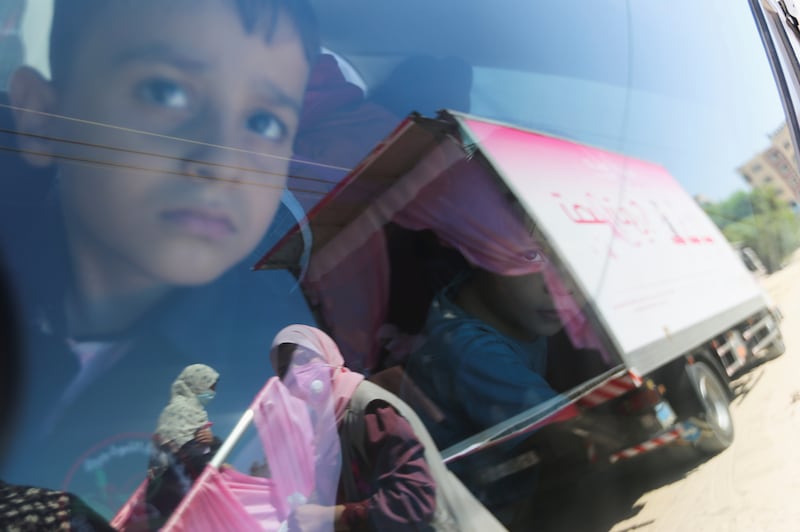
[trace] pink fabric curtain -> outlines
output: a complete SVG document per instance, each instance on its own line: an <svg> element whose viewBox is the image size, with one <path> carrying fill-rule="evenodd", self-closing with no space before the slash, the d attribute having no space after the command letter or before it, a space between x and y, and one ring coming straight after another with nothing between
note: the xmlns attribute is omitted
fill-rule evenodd
<svg viewBox="0 0 800 532"><path fill-rule="evenodd" d="M270 469L271 479L248 476L228 468L219 471L209 465L163 529L169 531L218 530L254 530L277 531L296 506L310 502L330 507L336 501L317 497L317 480L326 483L338 483L339 447L333 408L316 410L313 423L305 402L294 397L276 376L268 381L251 406L254 414L253 420L261 440ZM330 461L331 438L335 438L337 454L335 460L337 467L335 474L325 467ZM335 491L326 485L322 490L335 498ZM331 402L330 387L327 386L324 401ZM323 462L323 473L317 467L318 462Z"/></svg>
<svg viewBox="0 0 800 532"><path fill-rule="evenodd" d="M413 200L394 219L398 224L413 230L432 229L445 244L455 248L472 264L502 275L523 275L542 271L546 262L540 246L532 235L532 228L526 228L520 213L513 212L509 194L506 198L498 181L479 163L464 159L451 167L422 189Z"/></svg>
<svg viewBox="0 0 800 532"><path fill-rule="evenodd" d="M464 158L451 166L418 191L415 197L396 213L390 220L410 230L432 230L443 244L455 248L473 265L503 275L522 275L541 272L554 299L568 334L576 347L596 349L607 357L601 341L591 327L580 305L566 288L554 264L548 260L534 236L534 229L523 223L521 206L514 207L510 199L496 178L478 162ZM384 234L377 230L360 248L354 250L335 268L327 272L313 283L306 282L305 287L313 304L318 306L326 323L340 347L348 366L359 371L375 369L381 341L394 341L394 345L414 346L414 339L382 338L385 332L393 329L386 324L389 293L389 266ZM410 353L392 352L393 356L401 360Z"/></svg>
<svg viewBox="0 0 800 532"><path fill-rule="evenodd" d="M273 502L275 492L273 480L249 476L228 468L221 471L209 466L195 483L189 495L191 499L174 519L164 527L164 530L257 530L278 531L282 521ZM121 532L145 532L150 530L145 502L145 493L147 486L146 479L110 523L113 527Z"/></svg>
<svg viewBox="0 0 800 532"><path fill-rule="evenodd" d="M145 479L139 486L123 507L120 509L111 522L111 526L121 532L130 532L147 531L149 528L147 522L147 513L145 503L145 494L149 480Z"/></svg>
<svg viewBox="0 0 800 532"><path fill-rule="evenodd" d="M277 509L273 502L275 498L275 487L272 480L245 475L230 469L221 470L208 466L166 524L161 530L175 532L203 530L253 530L278 531L282 522Z"/></svg>
<svg viewBox="0 0 800 532"><path fill-rule="evenodd" d="M294 505L305 503L311 496L314 489L315 470L313 441L314 437L310 418L304 402L292 396L277 377L272 377L252 405L254 421L266 455L270 470L271 478L275 479L273 502L281 520L286 520Z"/></svg>
<svg viewBox="0 0 800 532"><path fill-rule="evenodd" d="M351 253L335 268L325 273L315 281L305 281L304 286L312 305L320 308L324 322L339 347L348 368L361 372L372 369L377 360L378 349L377 332L385 322L389 295L389 267L384 234L379 231L372 234L361 247Z"/></svg>
<svg viewBox="0 0 800 532"><path fill-rule="evenodd" d="M542 272L568 335L576 347L596 349L605 355L605 349L590 325L581 307L564 284L555 266L543 253L541 244L536 240L534 227L526 227L522 207L511 202L512 196L505 192L498 181L478 162L466 159L454 165L421 190L414 200L395 217L394 221L407 228L415 230L430 229L447 245L455 248L473 265L500 275L514 276Z"/></svg>

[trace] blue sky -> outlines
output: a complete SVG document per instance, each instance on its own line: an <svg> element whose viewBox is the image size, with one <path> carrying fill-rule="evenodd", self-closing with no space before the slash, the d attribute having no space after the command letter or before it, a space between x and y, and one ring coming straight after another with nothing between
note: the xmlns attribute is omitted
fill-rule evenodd
<svg viewBox="0 0 800 532"><path fill-rule="evenodd" d="M633 47L616 46L605 56L583 50L563 50L572 61L588 58L587 72L598 71L597 62L607 61L610 69L620 69L618 83L547 73L539 74L478 70L472 113L491 116L661 164L667 168L691 194L702 194L714 200L722 199L735 190L747 187L735 169L769 144L768 135L785 121L773 77L747 3L716 0L697 2L678 0L664 4L630 2L630 26L620 12L607 12L608 20L596 20L597 24L616 25L622 33L627 31Z"/></svg>

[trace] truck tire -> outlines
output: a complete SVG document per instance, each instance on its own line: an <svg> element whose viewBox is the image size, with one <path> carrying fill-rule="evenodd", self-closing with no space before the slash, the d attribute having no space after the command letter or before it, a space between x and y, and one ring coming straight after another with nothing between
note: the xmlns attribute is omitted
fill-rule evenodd
<svg viewBox="0 0 800 532"><path fill-rule="evenodd" d="M734 436L733 420L729 408L730 398L727 386L709 364L699 361L687 367L687 371L702 408L696 417L691 419L700 430L700 437L695 443L695 447L702 452L708 454L717 454L732 444Z"/></svg>

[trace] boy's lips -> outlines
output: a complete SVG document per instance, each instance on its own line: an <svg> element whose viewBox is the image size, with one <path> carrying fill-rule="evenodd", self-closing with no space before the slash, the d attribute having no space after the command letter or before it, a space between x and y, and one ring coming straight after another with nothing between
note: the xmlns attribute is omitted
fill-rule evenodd
<svg viewBox="0 0 800 532"><path fill-rule="evenodd" d="M199 208L180 208L166 211L161 214L161 218L169 223L190 234L214 240L220 239L236 233L236 227L230 218L226 215L218 211L210 210Z"/></svg>

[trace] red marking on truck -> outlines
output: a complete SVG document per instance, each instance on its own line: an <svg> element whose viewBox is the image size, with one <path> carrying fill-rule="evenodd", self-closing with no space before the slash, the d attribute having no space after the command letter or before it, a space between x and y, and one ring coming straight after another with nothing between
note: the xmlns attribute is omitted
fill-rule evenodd
<svg viewBox="0 0 800 532"><path fill-rule="evenodd" d="M684 423L680 423L670 430L642 443L633 446L613 454L609 457L610 463L615 463L621 460L640 455L658 448L682 438L692 430L696 430L691 425Z"/></svg>
<svg viewBox="0 0 800 532"><path fill-rule="evenodd" d="M641 386L642 382L641 378L633 372L630 372L623 376L609 381L579 399L577 403L581 407L591 408L629 392Z"/></svg>

